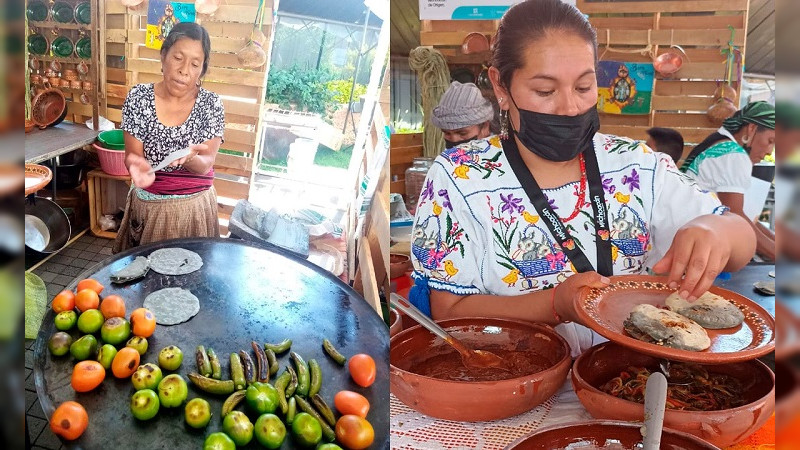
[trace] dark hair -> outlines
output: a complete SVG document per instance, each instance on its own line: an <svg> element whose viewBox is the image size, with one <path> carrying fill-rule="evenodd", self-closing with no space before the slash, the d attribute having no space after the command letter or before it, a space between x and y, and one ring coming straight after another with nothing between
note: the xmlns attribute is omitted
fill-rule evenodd
<svg viewBox="0 0 800 450"><path fill-rule="evenodd" d="M583 14L576 8L559 0L526 0L511 7L502 18L492 45L492 53L491 64L498 69L500 76L500 81L504 88L509 89L513 72L524 65L524 57L525 49L533 42L543 38L548 31L555 30L570 31L580 36L593 46L595 57L597 59L597 39L596 32Z"/></svg>
<svg viewBox="0 0 800 450"><path fill-rule="evenodd" d="M665 153L671 156L674 162L677 162L680 158L684 149L684 140L681 134L676 130L669 128L654 127L647 130L647 134L656 142L657 147L657 151Z"/></svg>
<svg viewBox="0 0 800 450"><path fill-rule="evenodd" d="M206 29L200 25L193 22L179 22L173 26L163 43L160 51L162 56L166 55L170 48L180 39L186 38L201 42L204 54L204 58L201 76L204 76L208 68L211 48L209 35Z"/></svg>

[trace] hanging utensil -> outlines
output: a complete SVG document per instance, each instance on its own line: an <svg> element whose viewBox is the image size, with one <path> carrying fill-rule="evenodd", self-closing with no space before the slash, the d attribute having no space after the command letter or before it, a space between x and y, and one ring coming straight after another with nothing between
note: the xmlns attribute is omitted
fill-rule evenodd
<svg viewBox="0 0 800 450"><path fill-rule="evenodd" d="M264 65L267 60L266 52L263 47L266 38L261 30L263 23L264 5L264 1L260 0L252 32L248 41L243 48L237 52L237 58L240 64L246 68L258 68Z"/></svg>
<svg viewBox="0 0 800 450"><path fill-rule="evenodd" d="M50 63L49 67L56 73L61 72L62 66L60 62L55 60L54 60Z"/></svg>
<svg viewBox="0 0 800 450"><path fill-rule="evenodd" d="M480 53L489 51L490 47L489 41L486 35L476 32L472 32L466 36L462 44L462 53L469 54Z"/></svg>
<svg viewBox="0 0 800 450"><path fill-rule="evenodd" d="M491 352L483 350L475 350L469 348L443 329L430 318L419 310L404 298L393 292L390 296L390 302L392 306L403 312L435 335L441 338L447 343L457 350L461 354L462 362L465 367L478 369L495 368L510 372L507 362L497 355Z"/></svg>
<svg viewBox="0 0 800 450"><path fill-rule="evenodd" d="M89 71L89 67L85 61L81 61L77 66L76 69L78 73L82 76L88 75Z"/></svg>

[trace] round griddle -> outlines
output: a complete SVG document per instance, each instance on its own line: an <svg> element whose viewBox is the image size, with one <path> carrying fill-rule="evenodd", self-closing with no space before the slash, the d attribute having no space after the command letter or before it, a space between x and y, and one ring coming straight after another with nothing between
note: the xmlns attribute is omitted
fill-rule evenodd
<svg viewBox="0 0 800 450"><path fill-rule="evenodd" d="M169 345L177 345L184 353L183 365L175 372L183 376L189 387L188 400L199 396L210 402L213 416L205 429L195 430L185 425L183 408L161 408L157 416L143 423L132 416L129 405L134 389L130 379L116 379L109 369L103 384L89 393L76 393L69 384L75 360L69 355L54 358L47 348L47 340L55 331L53 310L46 313L34 347L34 374L37 393L44 412L49 417L57 405L69 400L79 401L89 413L89 427L79 439L64 445L77 449L202 449L205 436L222 429L221 407L226 397L205 393L194 387L186 375L197 370L193 353L198 345L213 348L221 361L223 379L230 379L229 354L244 349L255 358L250 341L277 343L289 337L293 342L291 349L308 360L317 359L324 374L321 395L334 410L333 397L340 389L361 392L370 402L371 408L367 417L375 431L374 449L389 449L389 335L387 326L362 297L331 274L303 260L276 249L267 249L248 242L228 239L191 239L165 241L133 249L109 258L79 276L68 288L74 290L79 279L94 278L106 287L100 297L117 293L126 301L126 317L142 304L147 294L166 287L187 288L201 300L201 311L188 322L172 326L158 325L140 362L157 363L159 350ZM125 285L113 285L108 277L138 256L146 256L157 248L180 247L199 253L204 263L201 269L188 275L176 276L162 275L150 270L145 278ZM376 382L369 388L362 388L353 382L346 367L339 366L324 353L321 342L326 337L347 357L366 352L377 362ZM282 372L290 360L287 352L278 358ZM242 403L237 409L247 412L254 424L257 417ZM290 429L282 448L291 448ZM255 439L246 448L261 448ZM75 327L71 332L76 339L80 334Z"/></svg>

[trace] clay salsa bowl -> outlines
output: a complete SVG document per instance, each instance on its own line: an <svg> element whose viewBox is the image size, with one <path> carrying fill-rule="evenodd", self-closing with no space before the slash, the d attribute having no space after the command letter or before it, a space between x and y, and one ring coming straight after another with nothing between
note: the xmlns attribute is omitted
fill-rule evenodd
<svg viewBox="0 0 800 450"><path fill-rule="evenodd" d="M757 360L704 367L710 372L729 375L740 379L745 387L745 405L730 409L714 411L682 411L666 409L664 419L664 427L684 431L720 447L727 447L743 440L755 432L768 420L775 410L775 375L766 365ZM581 403L594 418L599 419L630 421L643 421L644 405L618 398L599 390L602 385L630 366L646 367L652 370L657 370L660 358L645 355L616 344L608 342L594 347L582 354L575 362L572 373L572 385Z"/></svg>
<svg viewBox="0 0 800 450"><path fill-rule="evenodd" d="M548 366L544 370L518 377L497 381L452 381L415 374L415 365L421 361L432 357L437 358L452 351L448 344L420 326L415 326L399 333L390 339L390 390L399 400L420 413L437 418L455 421L490 421L504 419L531 410L552 396L564 383L571 364L569 347L566 341L548 326L526 322L501 319L477 318L461 318L436 321L446 330L472 348L491 350L497 349L533 352Z"/></svg>
<svg viewBox="0 0 800 450"><path fill-rule="evenodd" d="M519 439L507 446L505 450L559 450L567 448L584 449L602 449L608 444L620 443L626 449L635 449L637 444L643 440L640 431L641 424L624 422L608 421L588 421L582 422L556 425L538 430L530 435ZM719 450L717 447L687 433L664 428L662 434L660 450ZM616 450L620 446L609 446Z"/></svg>
<svg viewBox="0 0 800 450"><path fill-rule="evenodd" d="M403 321L401 316L395 308L390 308L389 313L390 329L389 327L390 337L391 337L402 331L403 327Z"/></svg>

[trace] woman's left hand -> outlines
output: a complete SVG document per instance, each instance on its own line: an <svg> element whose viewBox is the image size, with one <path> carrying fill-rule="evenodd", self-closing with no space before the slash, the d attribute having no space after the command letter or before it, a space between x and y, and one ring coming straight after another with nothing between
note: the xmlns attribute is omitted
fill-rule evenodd
<svg viewBox="0 0 800 450"><path fill-rule="evenodd" d="M672 289L677 289L680 295L690 301L694 301L711 287L716 278L727 265L732 253L730 240L724 237L724 233L713 229L704 222L692 221L677 231L671 246L662 260L652 267L653 271L660 274L669 273L667 283Z"/></svg>
<svg viewBox="0 0 800 450"><path fill-rule="evenodd" d="M202 144L192 144L187 147L191 150L190 154L185 157L176 160L169 164L170 167L176 167L184 164L194 158L200 153L208 149L208 145Z"/></svg>

